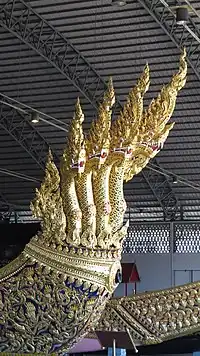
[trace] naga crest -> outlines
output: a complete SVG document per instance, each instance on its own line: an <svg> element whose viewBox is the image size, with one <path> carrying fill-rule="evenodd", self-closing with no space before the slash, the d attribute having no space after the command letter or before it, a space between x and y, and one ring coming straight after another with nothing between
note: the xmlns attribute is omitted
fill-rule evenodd
<svg viewBox="0 0 200 356"><path fill-rule="evenodd" d="M0 305L3 311L0 317L0 326L3 337L0 341L0 350L14 352L40 352L62 354L67 351L85 335L96 327L108 300L121 280L121 255L123 241L126 235L128 224L122 224L126 205L123 193L123 182L129 180L144 168L151 158L157 154L164 143L174 123L168 123L174 110L178 91L185 85L187 69L185 52L181 55L179 70L167 85L163 87L158 97L151 102L145 111L143 105L144 96L149 87L149 68L147 64L135 86L130 92L124 106L116 120L112 121L112 107L115 101L115 96L111 78L102 101L99 105L96 119L92 124L89 133L85 137L82 126L84 118L79 99L76 104L74 116L70 128L66 146L61 161L60 171L55 165L51 153L49 153L44 180L31 205L34 216L41 219L42 231L29 242L20 256L0 272L0 280L2 284Z"/></svg>

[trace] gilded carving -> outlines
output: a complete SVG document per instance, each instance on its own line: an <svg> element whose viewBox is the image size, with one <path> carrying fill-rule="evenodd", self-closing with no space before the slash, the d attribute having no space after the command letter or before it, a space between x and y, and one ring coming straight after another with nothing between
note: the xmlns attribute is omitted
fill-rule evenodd
<svg viewBox="0 0 200 356"><path fill-rule="evenodd" d="M122 243L126 233L128 222L123 226L123 219L126 206L123 194L123 181L128 180L146 166L149 160L157 154L172 128L172 124L167 124L173 112L178 91L185 85L187 69L184 52L181 56L179 71L163 89L157 99L152 102L147 110L143 111L143 97L149 86L149 69L146 65L140 78L130 93L122 111L116 120L111 124L112 108L115 98L111 79L108 84L108 88L99 107L96 120L93 124L87 137L84 136L82 125L84 118L79 99L77 102L66 145L61 161L60 172L54 163L50 151L48 156L44 181L36 192L36 196L31 206L34 215L41 219L42 232L33 237L19 257L0 271L0 328L1 332L0 345L0 352L25 353L50 353L63 354L89 332L95 329L105 308L105 318L98 324L107 330L111 319L114 328L118 329L128 322L136 336L156 342L162 340L164 332L169 338L172 329L189 328L198 318L198 306L186 294L192 292L185 289L183 293L175 290L173 300L167 295L165 305L169 310L163 312L164 292L134 299L121 299L119 305L113 300L105 307L120 280ZM157 312L162 309L162 313Z"/></svg>
<svg viewBox="0 0 200 356"><path fill-rule="evenodd" d="M98 326L96 328L97 330L118 331L125 331L127 327L128 327L134 339L141 342L143 344L148 344L160 342L176 337L192 334L200 330L200 282L197 282L178 287L173 288L156 292L143 293L129 297L124 297L112 300L108 302Z"/></svg>

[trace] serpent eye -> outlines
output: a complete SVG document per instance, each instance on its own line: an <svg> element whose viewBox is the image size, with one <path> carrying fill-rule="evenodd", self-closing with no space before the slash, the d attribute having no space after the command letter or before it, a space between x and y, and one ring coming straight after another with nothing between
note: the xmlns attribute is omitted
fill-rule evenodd
<svg viewBox="0 0 200 356"><path fill-rule="evenodd" d="M106 154L108 153L104 152L102 153L101 154L101 158L104 158L108 155Z"/></svg>
<svg viewBox="0 0 200 356"><path fill-rule="evenodd" d="M121 270L118 269L115 276L115 283L117 284L122 282L122 275Z"/></svg>

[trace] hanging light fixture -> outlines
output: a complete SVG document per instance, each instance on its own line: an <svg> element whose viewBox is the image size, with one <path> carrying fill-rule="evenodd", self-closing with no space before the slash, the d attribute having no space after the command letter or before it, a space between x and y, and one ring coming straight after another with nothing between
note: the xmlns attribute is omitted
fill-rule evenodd
<svg viewBox="0 0 200 356"><path fill-rule="evenodd" d="M35 124L39 122L39 113L34 111L31 113L31 122Z"/></svg>
<svg viewBox="0 0 200 356"><path fill-rule="evenodd" d="M177 184L178 182L178 180L176 176L173 176L172 178L173 184Z"/></svg>
<svg viewBox="0 0 200 356"><path fill-rule="evenodd" d="M126 5L126 0L112 0L112 4L113 6L117 5L118 6L122 6Z"/></svg>
<svg viewBox="0 0 200 356"><path fill-rule="evenodd" d="M176 8L176 21L177 25L185 25L188 20L188 15L189 15L188 11L188 7L186 6L181 6Z"/></svg>

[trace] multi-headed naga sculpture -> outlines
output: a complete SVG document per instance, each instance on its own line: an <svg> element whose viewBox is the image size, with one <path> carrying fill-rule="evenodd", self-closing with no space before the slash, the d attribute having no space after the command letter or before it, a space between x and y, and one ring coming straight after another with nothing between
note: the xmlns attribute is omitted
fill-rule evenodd
<svg viewBox="0 0 200 356"><path fill-rule="evenodd" d="M61 161L60 173L56 167L50 152L47 161L45 178L31 205L35 217L41 218L42 232L31 239L20 256L0 271L0 352L49 353L63 354L92 330L122 330L128 324L133 337L144 343L157 342L200 328L199 321L199 311L200 285L190 285L171 290L145 294L117 300L109 299L120 281L121 273L120 263L123 239L125 238L128 224L122 225L126 205L123 194L123 182L129 180L144 168L151 158L158 153L173 126L169 121L174 109L178 92L185 85L187 68L184 52L181 56L179 70L147 109L143 111L143 98L149 86L149 69L147 65L136 85L130 92L122 111L117 119L111 123L112 109L115 99L111 80L102 102L99 106L97 120L93 122L88 137L84 136L82 125L84 118L79 99L76 104L75 111L66 145Z"/></svg>

